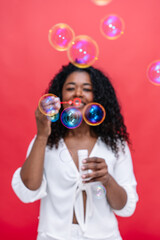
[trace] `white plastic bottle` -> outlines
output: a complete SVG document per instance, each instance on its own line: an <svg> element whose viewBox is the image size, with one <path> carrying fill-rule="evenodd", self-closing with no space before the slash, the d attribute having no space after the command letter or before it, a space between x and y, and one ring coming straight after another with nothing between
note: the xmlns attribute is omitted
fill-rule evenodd
<svg viewBox="0 0 160 240"><path fill-rule="evenodd" d="M80 149L82 150L78 150L78 155L79 167L79 171L81 176L88 173L93 172L90 170L83 170L81 169L82 165L85 165L85 163L81 162L86 158L88 158L88 150L86 149ZM86 178L88 179L83 179L83 181L88 180L90 180L90 178Z"/></svg>

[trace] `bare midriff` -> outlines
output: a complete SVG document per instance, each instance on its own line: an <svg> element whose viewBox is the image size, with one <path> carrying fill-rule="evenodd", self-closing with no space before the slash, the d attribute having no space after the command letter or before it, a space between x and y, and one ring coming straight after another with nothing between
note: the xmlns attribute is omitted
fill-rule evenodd
<svg viewBox="0 0 160 240"><path fill-rule="evenodd" d="M86 208L86 202L87 196L85 191L83 191L82 194L83 194L83 198L84 210L84 218L85 220ZM78 222L76 218L75 212L73 212L73 222L71 223L78 224Z"/></svg>

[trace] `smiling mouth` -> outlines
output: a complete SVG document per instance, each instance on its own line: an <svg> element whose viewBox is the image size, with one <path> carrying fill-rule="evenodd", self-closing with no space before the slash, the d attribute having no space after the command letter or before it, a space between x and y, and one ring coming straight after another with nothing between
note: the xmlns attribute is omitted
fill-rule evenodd
<svg viewBox="0 0 160 240"><path fill-rule="evenodd" d="M73 106L79 109L83 108L86 104L82 102L81 103L75 106L74 104Z"/></svg>

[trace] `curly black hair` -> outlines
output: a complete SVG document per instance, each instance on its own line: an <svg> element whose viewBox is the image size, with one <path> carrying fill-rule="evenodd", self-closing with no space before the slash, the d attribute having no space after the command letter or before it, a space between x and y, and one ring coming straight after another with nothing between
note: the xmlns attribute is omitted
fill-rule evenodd
<svg viewBox="0 0 160 240"><path fill-rule="evenodd" d="M79 68L75 66L71 63L67 65L63 66L60 70L50 82L48 87L45 93L51 93L59 97L62 102L62 87L65 82L67 77L72 73L76 71L83 71L87 72L90 76L93 88L94 101L102 105L106 111L106 116L104 120L100 125L96 126L91 126L92 129L96 136L101 138L104 143L111 148L113 152L117 155L119 150L119 143L120 141L123 149L126 142L130 143L129 136L124 121L123 117L120 111L120 106L117 99L114 89L108 77L101 71L93 67L83 68ZM51 133L48 139L47 145L51 147L55 146L57 148L60 139L65 137L65 135L68 129L64 127L61 121L51 122ZM61 107L59 114L63 111L63 108Z"/></svg>

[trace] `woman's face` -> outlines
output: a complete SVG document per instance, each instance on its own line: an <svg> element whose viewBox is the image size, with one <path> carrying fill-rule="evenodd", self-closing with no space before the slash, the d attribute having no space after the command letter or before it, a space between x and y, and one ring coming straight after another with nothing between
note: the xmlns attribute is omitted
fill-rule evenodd
<svg viewBox="0 0 160 240"><path fill-rule="evenodd" d="M68 76L63 86L62 91L62 101L65 102L72 100L72 101L76 98L82 99L81 100L81 104L75 107L77 108L82 112L86 104L93 102L93 90L92 85L89 74L86 72L81 72L75 71ZM73 106L73 104L64 103L62 108L66 108L70 106Z"/></svg>

